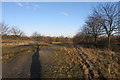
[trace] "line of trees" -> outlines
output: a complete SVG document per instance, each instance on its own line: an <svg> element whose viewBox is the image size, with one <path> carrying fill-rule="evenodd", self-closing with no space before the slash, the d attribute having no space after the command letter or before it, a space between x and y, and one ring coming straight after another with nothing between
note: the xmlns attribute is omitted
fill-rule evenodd
<svg viewBox="0 0 120 80"><path fill-rule="evenodd" d="M120 11L118 11L118 3L108 3L104 4L101 4L93 9L92 12L92 14L88 16L87 20L86 20L85 24L80 32L75 35L73 40L75 40L73 41L77 44L80 42L78 41L79 39L83 40L83 38L85 42L92 41L93 41L94 46L96 46L97 42L96 44L98 38L102 36L106 36L107 38L107 46L108 50L110 47L110 43L111 35L116 35L116 34L118 31L118 23L119 25L118 16L120 15Z"/></svg>
<svg viewBox="0 0 120 80"><path fill-rule="evenodd" d="M120 24L118 18L120 14L120 11L118 9L118 3L104 3L106 4L101 4L93 9L92 12L92 14L88 16L86 22L85 20L85 24L82 29L82 30L75 35L73 39L75 45L79 44L80 43L91 43L92 41L92 46L98 47L96 46L98 45L97 42L100 37L101 38L103 39L104 37L107 38L107 47L109 50L111 43L111 37L112 35L116 35L117 37L118 25ZM39 33L35 32L34 34L33 32L32 39L34 39L34 41L45 41L50 43L55 41L56 42L64 42L62 43L66 42L71 41L71 38L65 37L49 37L41 36ZM24 32L18 28L19 27L13 26L11 27L7 25L3 22L3 23L1 22L0 24L2 28L1 33L3 35L9 35L20 36L18 37L24 36ZM29 39L31 39L30 37Z"/></svg>
<svg viewBox="0 0 120 80"><path fill-rule="evenodd" d="M57 37L43 36L38 32L33 32L33 34L29 37L25 35L24 31L20 30L17 26L10 26L4 23L5 22L0 22L0 26L1 30L0 32L2 36L3 39L13 39L28 40L32 40L36 43L34 44L38 44L40 42L44 42L52 44L50 43L55 42L60 42L65 43L70 42L73 40L71 38L67 37L62 37L64 36Z"/></svg>
<svg viewBox="0 0 120 80"><path fill-rule="evenodd" d="M36 43L41 41L46 42L50 44L52 44L52 42L58 42L67 43L72 42L72 39L68 37L62 37L64 36L57 37L43 36L39 33L38 32L34 32L31 37L33 41L34 40Z"/></svg>
<svg viewBox="0 0 120 80"><path fill-rule="evenodd" d="M8 25L3 22L0 22L1 29L0 33L2 34L0 35L9 35L20 36L24 36L26 34L16 26L12 26L12 27Z"/></svg>

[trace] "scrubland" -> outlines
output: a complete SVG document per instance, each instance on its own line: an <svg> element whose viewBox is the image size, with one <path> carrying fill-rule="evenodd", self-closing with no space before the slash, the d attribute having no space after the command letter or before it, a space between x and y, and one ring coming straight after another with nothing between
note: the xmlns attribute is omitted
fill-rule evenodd
<svg viewBox="0 0 120 80"><path fill-rule="evenodd" d="M120 74L119 63L119 52L115 52L109 49L90 48L84 47L80 45L74 46L72 42L66 43L60 42L56 42L54 41L50 43L48 42L38 41L37 43L31 40L15 40L11 39L13 40L3 40L2 47L2 56L3 64L13 60L21 57L30 54L34 54L36 51L37 45L41 46L39 47L40 49L38 53L40 58L39 58L41 66L41 78L77 78L96 79L104 79L102 78L111 79L119 79ZM25 62L27 62L26 60Z"/></svg>
<svg viewBox="0 0 120 80"><path fill-rule="evenodd" d="M111 51L105 50L91 49L87 48L79 47L77 49L73 47L59 46L58 48L58 45L55 49L48 53L49 55L49 57L47 57L47 61L44 63L46 63L43 69L43 77L50 78L83 78L92 79L101 78L112 79L114 78L119 79L120 74L119 71L119 70L118 53L113 52Z"/></svg>

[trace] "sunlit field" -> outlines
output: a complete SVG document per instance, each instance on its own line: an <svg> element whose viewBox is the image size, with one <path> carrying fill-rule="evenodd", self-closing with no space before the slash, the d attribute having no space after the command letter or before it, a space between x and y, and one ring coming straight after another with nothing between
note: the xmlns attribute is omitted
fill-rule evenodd
<svg viewBox="0 0 120 80"><path fill-rule="evenodd" d="M120 50L120 42L119 19L118 21L120 11L118 10L119 4L118 2L111 2L101 3L93 2L95 3L89 2L70 2L72 3L66 2L27 2L3 2L2 6L3 10L3 21L0 21L0 26L2 30L0 33L1 37L2 49L2 57L0 57L2 60L2 78L6 80L10 78L21 79L57 79L55 80L63 79L67 80L68 79L75 80L73 79L80 80L120 80L120 62L119 58Z"/></svg>
<svg viewBox="0 0 120 80"><path fill-rule="evenodd" d="M108 78L119 78L120 75L119 70L119 64L118 57L119 59L118 52L114 52L110 50L91 49L87 48L79 47L75 48L72 44L72 43L67 44L59 42L53 42L50 44L45 43L43 44L38 44L43 46L40 46L40 51L38 51L42 54L40 54L41 72L41 78L91 78L89 79L101 77ZM4 44L3 42L2 50L3 54L2 61L3 59L3 63L7 63L15 59L16 61L19 57L34 53L36 49L36 44L35 46L32 42L31 44L29 43L33 41L28 41L30 42L22 43L13 43L13 44L8 43ZM12 42L14 42L13 40Z"/></svg>

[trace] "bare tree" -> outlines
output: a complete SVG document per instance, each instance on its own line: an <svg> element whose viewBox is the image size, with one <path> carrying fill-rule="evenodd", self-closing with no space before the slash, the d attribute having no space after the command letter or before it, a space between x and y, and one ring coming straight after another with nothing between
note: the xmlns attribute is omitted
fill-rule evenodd
<svg viewBox="0 0 120 80"><path fill-rule="evenodd" d="M14 27L11 29L11 33L16 36L23 36L24 34L24 32L20 30L16 27Z"/></svg>
<svg viewBox="0 0 120 80"><path fill-rule="evenodd" d="M32 35L32 37L36 44L38 45L39 41L41 40L41 36L38 32L34 32Z"/></svg>
<svg viewBox="0 0 120 80"><path fill-rule="evenodd" d="M73 38L73 42L75 47L76 45L81 43L81 41L82 43L85 36L81 33L83 32L78 32Z"/></svg>
<svg viewBox="0 0 120 80"><path fill-rule="evenodd" d="M89 27L87 27L86 23L81 30L80 29L80 33L79 31L74 37L73 40L75 44L79 44L81 42L85 42L85 43L89 42L90 36L91 38Z"/></svg>
<svg viewBox="0 0 120 80"><path fill-rule="evenodd" d="M6 34L7 36L9 34L11 30L10 31L10 27L3 22L4 23L0 22L1 28L1 34L4 35Z"/></svg>
<svg viewBox="0 0 120 80"><path fill-rule="evenodd" d="M83 28L81 32L83 36L84 34L84 39L86 43L90 42L90 38L92 38L92 37L90 33L90 28L85 24L83 27Z"/></svg>
<svg viewBox="0 0 120 80"><path fill-rule="evenodd" d="M99 22L103 27L105 31L108 38L108 48L110 48L110 36L117 30L118 26L118 16L120 12L118 10L118 3L114 4L109 4L111 3L107 4L102 5L104 4L102 4L97 7L99 8L95 8L93 12L95 16L96 15L100 17L98 17L99 21Z"/></svg>
<svg viewBox="0 0 120 80"><path fill-rule="evenodd" d="M102 34L103 30L101 23L100 25L98 18L97 20L97 16L92 15L94 16L89 16L87 22L86 20L86 25L88 26L86 26L89 33L89 35L92 35L90 36L94 38L94 44L96 47L96 42L98 37ZM87 35L88 35L88 34L87 33Z"/></svg>

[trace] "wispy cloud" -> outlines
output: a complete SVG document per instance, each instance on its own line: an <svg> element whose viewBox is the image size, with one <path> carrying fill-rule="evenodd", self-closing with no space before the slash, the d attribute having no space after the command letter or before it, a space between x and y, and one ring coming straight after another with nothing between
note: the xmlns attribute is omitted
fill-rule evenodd
<svg viewBox="0 0 120 80"><path fill-rule="evenodd" d="M23 3L19 2L15 3L18 5L16 6L22 7L28 9L37 9L41 7L37 4L31 4L27 2Z"/></svg>
<svg viewBox="0 0 120 80"><path fill-rule="evenodd" d="M69 16L69 14L65 12L61 12L59 13L65 16Z"/></svg>
<svg viewBox="0 0 120 80"><path fill-rule="evenodd" d="M17 6L23 7L23 4L19 2L15 4L19 5Z"/></svg>
<svg viewBox="0 0 120 80"><path fill-rule="evenodd" d="M40 8L40 5L36 4L35 5L34 3L33 8L36 9Z"/></svg>

